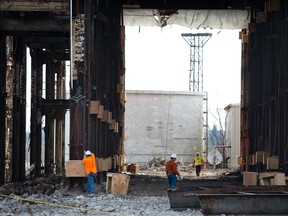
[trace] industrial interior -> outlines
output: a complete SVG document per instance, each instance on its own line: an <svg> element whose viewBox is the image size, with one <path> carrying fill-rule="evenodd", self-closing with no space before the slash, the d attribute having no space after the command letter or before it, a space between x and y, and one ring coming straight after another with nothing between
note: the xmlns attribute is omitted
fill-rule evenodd
<svg viewBox="0 0 288 216"><path fill-rule="evenodd" d="M119 1L107 0L82 1L78 0L53 0L49 1L35 0L1 0L0 5L1 16L0 21L0 59L1 63L0 82L1 86L0 101L0 124L5 125L0 132L0 183L24 181L27 169L26 164L29 158L29 169L34 178L51 174L63 174L65 167L65 130L70 127L69 152L69 160L82 160L84 150L89 149L97 154L97 158L111 158L111 169L118 170L123 162L125 133L124 127L125 99L125 15L136 16L141 14L148 19L154 19L155 13L160 20L159 27L167 26L172 16L181 14L180 11L217 11L224 23L229 21L228 11L231 16L244 12L248 21L246 26L242 22L226 28L237 28L241 26L239 37L242 41L241 96L241 168L248 171L261 168L261 164L254 163L255 154L260 152L279 159L279 165L285 168L288 157L288 136L286 132L288 125L288 55L288 2L284 0L229 0L206 1L200 0L123 0ZM29 143L26 142L26 122L30 122L30 132ZM31 104L27 106L27 88L31 88ZM69 110L70 125L64 124ZM129 25L137 22L130 16ZM65 85L69 85L69 96L68 98ZM27 111L31 113L31 120L26 117ZM27 75L27 67L31 67L31 74ZM147 11L155 11L151 13L147 16ZM32 57L28 63L28 55ZM25 154L29 148L29 155Z"/></svg>

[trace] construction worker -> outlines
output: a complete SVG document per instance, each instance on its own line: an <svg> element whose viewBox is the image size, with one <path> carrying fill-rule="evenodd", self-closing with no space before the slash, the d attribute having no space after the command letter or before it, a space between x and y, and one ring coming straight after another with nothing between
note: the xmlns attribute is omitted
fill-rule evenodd
<svg viewBox="0 0 288 216"><path fill-rule="evenodd" d="M97 172L96 161L95 155L88 150L88 151L85 152L84 158L82 161L85 166L85 168L87 176L87 192L91 193L96 194L95 187L94 183Z"/></svg>
<svg viewBox="0 0 288 216"><path fill-rule="evenodd" d="M177 164L175 163L177 156L174 152L172 155L171 153L171 158L166 164L166 173L168 178L169 184L169 188L170 190L174 190L176 187L176 176L178 176L181 181L182 178L180 174L177 169Z"/></svg>
<svg viewBox="0 0 288 216"><path fill-rule="evenodd" d="M203 157L201 157L199 152L197 152L195 158L194 156L193 166L195 166L196 170L196 175L197 177L200 175L202 164L203 166L204 162L202 158Z"/></svg>

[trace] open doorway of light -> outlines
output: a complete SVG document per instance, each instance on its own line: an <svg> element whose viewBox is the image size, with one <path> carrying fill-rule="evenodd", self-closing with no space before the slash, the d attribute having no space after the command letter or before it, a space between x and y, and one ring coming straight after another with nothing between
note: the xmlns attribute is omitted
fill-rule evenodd
<svg viewBox="0 0 288 216"><path fill-rule="evenodd" d="M209 127L213 128L213 125L219 125L218 112L219 108L223 110L228 104L235 103L240 103L241 79L241 41L239 38L240 29L231 30L209 29L192 29L175 25L162 27L134 26L125 26L125 33L126 37L125 44L125 64L126 68L125 79L125 87L126 91L155 91L178 92L189 92L189 66L191 58L189 45L181 36L182 33L212 33L212 36L204 47L203 58L203 91L208 93L208 99ZM127 139L131 138L131 132L129 126L125 123ZM149 131L149 136L155 139L156 135L151 133L153 126L148 126L145 128ZM221 117L225 121L224 110ZM126 107L126 114L128 115L127 111L130 107ZM125 145L126 152L130 152ZM134 124L138 124L141 119L135 120L139 122ZM138 140L138 144L142 141ZM126 143L130 141L126 140Z"/></svg>

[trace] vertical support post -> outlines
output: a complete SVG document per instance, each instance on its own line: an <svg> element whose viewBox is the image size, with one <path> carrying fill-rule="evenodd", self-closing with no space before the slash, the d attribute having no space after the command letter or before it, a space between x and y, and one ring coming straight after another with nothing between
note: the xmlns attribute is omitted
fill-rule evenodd
<svg viewBox="0 0 288 216"><path fill-rule="evenodd" d="M49 111L46 112L45 127L45 173L49 174L54 172L53 168L54 160L54 140L55 134L54 136L55 130L53 112L49 110ZM48 61L46 65L46 99L55 99L55 71L53 66L52 61Z"/></svg>
<svg viewBox="0 0 288 216"><path fill-rule="evenodd" d="M42 114L41 109L42 87L42 72L41 51L37 49L32 48L31 50L32 56L31 54L32 59L31 62L32 66L31 77L32 75L31 82L31 91L32 89L31 96L31 113L34 113L31 116L31 142L30 165L35 165L35 177L41 176L41 151L42 141L41 137L42 131Z"/></svg>
<svg viewBox="0 0 288 216"><path fill-rule="evenodd" d="M18 45L13 47L14 54L13 61L14 71L13 94L13 132L12 161L12 181L20 181L25 180L25 167L26 137L26 62L23 60L26 59L26 51L25 46L20 38L14 36L14 44Z"/></svg>
<svg viewBox="0 0 288 216"><path fill-rule="evenodd" d="M6 67L7 63L6 56L6 36L5 32L1 31L0 32L0 91L0 113L1 111L0 120L0 125L2 125L2 129L0 131L0 183L1 185L5 183L5 138L6 130L3 130L3 126L4 124L6 129Z"/></svg>

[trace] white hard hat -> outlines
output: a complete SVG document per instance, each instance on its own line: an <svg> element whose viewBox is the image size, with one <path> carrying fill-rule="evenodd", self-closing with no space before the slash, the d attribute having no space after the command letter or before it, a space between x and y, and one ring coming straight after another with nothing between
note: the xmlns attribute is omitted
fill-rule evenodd
<svg viewBox="0 0 288 216"><path fill-rule="evenodd" d="M171 156L171 158L177 158L177 155L174 153L172 153Z"/></svg>
<svg viewBox="0 0 288 216"><path fill-rule="evenodd" d="M198 153L197 151L196 155L200 155L199 151Z"/></svg>
<svg viewBox="0 0 288 216"><path fill-rule="evenodd" d="M85 155L88 156L92 154L89 150L85 152Z"/></svg>

